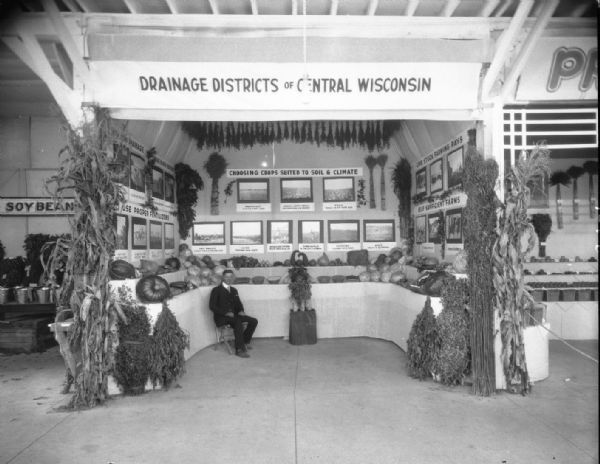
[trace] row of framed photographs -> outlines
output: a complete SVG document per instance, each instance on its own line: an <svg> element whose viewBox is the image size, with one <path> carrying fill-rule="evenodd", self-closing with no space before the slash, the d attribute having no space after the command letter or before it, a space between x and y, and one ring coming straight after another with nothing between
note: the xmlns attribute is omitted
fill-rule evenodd
<svg viewBox="0 0 600 464"><path fill-rule="evenodd" d="M415 243L441 243L443 234L441 228L444 223L445 223L445 243L462 243L463 239L462 228L462 208L447 210L445 213L445 221L443 212L439 212L432 214L415 217Z"/></svg>
<svg viewBox="0 0 600 464"><path fill-rule="evenodd" d="M114 144L113 149L116 157L123 167L113 180L129 188L138 192L145 193L145 173L146 161L142 155L132 150L127 145L122 145ZM155 165L152 170L152 197L163 200L174 204L176 200L175 187L175 176L170 172Z"/></svg>
<svg viewBox="0 0 600 464"><path fill-rule="evenodd" d="M265 243L265 237L263 231L263 221L230 221L230 245L261 245ZM328 243L356 243L361 242L361 235L360 220L327 220ZM193 224L192 245L225 245L225 230L226 222L201 222ZM364 242L395 242L395 220L363 220L362 235ZM292 220L267 220L266 244L289 244L294 243L294 229ZM297 242L302 244L317 243L324 243L324 220L297 220Z"/></svg>
<svg viewBox="0 0 600 464"><path fill-rule="evenodd" d="M462 180L464 161L464 147L462 146L457 149L449 153L445 156L422 168L416 171L415 177L416 195L420 195L433 194L448 189L459 188L462 184ZM444 187L444 160L446 168L446 179L447 185Z"/></svg>
<svg viewBox="0 0 600 464"><path fill-rule="evenodd" d="M311 203L314 201L313 186L313 178L306 177L304 178L284 178L280 179L280 201L283 203ZM353 202L356 200L355 191L355 182L354 177L327 177L323 179L323 202ZM271 203L269 179L237 179L237 203Z"/></svg>
<svg viewBox="0 0 600 464"><path fill-rule="evenodd" d="M144 249L159 250L171 250L175 248L175 228L173 223L164 223L157 221L117 214L116 217L116 249L125 250L129 249L140 250Z"/></svg>

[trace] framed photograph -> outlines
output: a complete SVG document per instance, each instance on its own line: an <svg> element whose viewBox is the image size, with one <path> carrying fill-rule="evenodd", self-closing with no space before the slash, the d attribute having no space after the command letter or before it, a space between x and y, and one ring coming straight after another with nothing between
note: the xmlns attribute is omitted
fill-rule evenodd
<svg viewBox="0 0 600 464"><path fill-rule="evenodd" d="M148 233L147 224L147 220L142 218L133 217L131 218L132 228L132 249L138 250L147 248L147 237Z"/></svg>
<svg viewBox="0 0 600 464"><path fill-rule="evenodd" d="M426 216L417 216L415 219L415 243L422 243L427 242L427 220Z"/></svg>
<svg viewBox="0 0 600 464"><path fill-rule="evenodd" d="M363 234L365 242L395 242L395 225L394 220L363 220L364 231Z"/></svg>
<svg viewBox="0 0 600 464"><path fill-rule="evenodd" d="M144 172L145 166L145 160L140 156L130 151L130 188L140 192L145 192L145 176Z"/></svg>
<svg viewBox="0 0 600 464"><path fill-rule="evenodd" d="M443 159L440 159L430 164L430 194L432 194L443 190Z"/></svg>
<svg viewBox="0 0 600 464"><path fill-rule="evenodd" d="M129 155L129 151L126 145L115 143L113 145L113 155L116 161L119 165L119 167L116 171L112 177L113 181L117 182L127 187L129 187L130 160Z"/></svg>
<svg viewBox="0 0 600 464"><path fill-rule="evenodd" d="M461 147L456 150L452 152L447 155L447 169L448 189L456 188L462 185L462 180L464 161L463 147Z"/></svg>
<svg viewBox="0 0 600 464"><path fill-rule="evenodd" d="M165 192L164 183L164 173L162 169L155 167L153 167L152 177L153 181L152 188L152 197L160 199L164 199Z"/></svg>
<svg viewBox="0 0 600 464"><path fill-rule="evenodd" d="M128 248L129 223L127 215L116 214L116 249L127 250Z"/></svg>
<svg viewBox="0 0 600 464"><path fill-rule="evenodd" d="M323 180L323 202L355 202L355 186L353 177L332 177L328 178L326 176Z"/></svg>
<svg viewBox="0 0 600 464"><path fill-rule="evenodd" d="M162 223L157 221L150 221L150 249L157 250L162 249L162 238L163 238L162 234L163 230Z"/></svg>
<svg viewBox="0 0 600 464"><path fill-rule="evenodd" d="M328 220L328 243L334 243L360 242L360 220Z"/></svg>
<svg viewBox="0 0 600 464"><path fill-rule="evenodd" d="M427 195L427 186L426 167L424 167L417 171L416 172L415 177L416 195Z"/></svg>
<svg viewBox="0 0 600 464"><path fill-rule="evenodd" d="M262 221L233 221L230 223L231 231L231 245L258 245L263 244L263 236Z"/></svg>
<svg viewBox="0 0 600 464"><path fill-rule="evenodd" d="M312 203L313 199L312 178L290 178L288 179L281 179L281 203Z"/></svg>
<svg viewBox="0 0 600 464"><path fill-rule="evenodd" d="M174 204L176 200L175 187L175 179L173 175L167 172L165 172L164 176L165 181L164 183L165 185L164 200Z"/></svg>
<svg viewBox="0 0 600 464"><path fill-rule="evenodd" d="M274 244L285 244L293 242L292 221L274 221L270 220L266 222L268 223L267 243Z"/></svg>
<svg viewBox="0 0 600 464"><path fill-rule="evenodd" d="M323 243L323 220L299 220L299 243Z"/></svg>
<svg viewBox="0 0 600 464"><path fill-rule="evenodd" d="M436 213L427 216L427 227L428 241L434 243L441 243L441 239L442 231L441 229L442 225L442 219L443 217L441 213Z"/></svg>
<svg viewBox="0 0 600 464"><path fill-rule="evenodd" d="M192 245L225 245L225 222L201 222L199 223L194 223L193 226Z"/></svg>
<svg viewBox="0 0 600 464"><path fill-rule="evenodd" d="M170 223L164 223L164 242L165 248L166 250L170 250L175 248L175 239L174 224Z"/></svg>
<svg viewBox="0 0 600 464"><path fill-rule="evenodd" d="M446 211L446 243L462 243L462 209L458 208L460 209L455 209Z"/></svg>
<svg viewBox="0 0 600 464"><path fill-rule="evenodd" d="M270 203L269 184L269 179L259 179L245 180L239 179L237 182L237 199L238 203Z"/></svg>

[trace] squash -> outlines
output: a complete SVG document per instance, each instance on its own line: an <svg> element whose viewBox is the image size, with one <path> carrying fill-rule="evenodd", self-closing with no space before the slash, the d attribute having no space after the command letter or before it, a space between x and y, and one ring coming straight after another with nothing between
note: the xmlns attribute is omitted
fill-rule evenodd
<svg viewBox="0 0 600 464"><path fill-rule="evenodd" d="M365 271L363 272L361 272L358 277L360 282L369 282L371 276L369 272Z"/></svg>
<svg viewBox="0 0 600 464"><path fill-rule="evenodd" d="M187 270L187 275L195 277L199 277L201 272L201 270L198 266L194 265L191 265Z"/></svg>
<svg viewBox="0 0 600 464"><path fill-rule="evenodd" d="M210 269L214 268L216 266L211 257L207 255L206 255L202 257L201 261L205 263Z"/></svg>
<svg viewBox="0 0 600 464"><path fill-rule="evenodd" d="M281 284L289 284L290 282L290 278L289 274L286 274L282 276L279 282Z"/></svg>
<svg viewBox="0 0 600 464"><path fill-rule="evenodd" d="M210 280L208 278L204 277L200 277L199 282L200 282L200 286L209 286L210 284Z"/></svg>
<svg viewBox="0 0 600 464"><path fill-rule="evenodd" d="M337 283L341 283L345 282L346 278L344 275L335 275L331 277L332 282Z"/></svg>
<svg viewBox="0 0 600 464"><path fill-rule="evenodd" d="M209 279L212 274L212 271L208 268L202 268L200 272L200 277L203 278Z"/></svg>
<svg viewBox="0 0 600 464"><path fill-rule="evenodd" d="M210 276L209 280L210 284L216 286L221 284L222 280L222 276L214 273Z"/></svg>
<svg viewBox="0 0 600 464"><path fill-rule="evenodd" d="M390 266L389 271L393 273L401 271L402 273L404 270L404 265L400 262L396 262Z"/></svg>
<svg viewBox="0 0 600 464"><path fill-rule="evenodd" d="M200 278L199 275L186 275L185 280L185 282L191 285L195 288L201 286Z"/></svg>
<svg viewBox="0 0 600 464"><path fill-rule="evenodd" d="M313 267L317 266L317 261L315 259L311 259L310 261L309 259L308 265L309 267Z"/></svg>
<svg viewBox="0 0 600 464"><path fill-rule="evenodd" d="M323 284L332 282L331 281L331 277L329 276L318 276L317 279L318 283L323 283Z"/></svg>
<svg viewBox="0 0 600 464"><path fill-rule="evenodd" d="M380 275L379 271L374 271L370 272L370 281L375 282L379 282L380 280Z"/></svg>
<svg viewBox="0 0 600 464"><path fill-rule="evenodd" d="M326 253L322 253L324 254L322 256L318 258L317 262L319 266L328 266L330 262L330 261Z"/></svg>
<svg viewBox="0 0 600 464"><path fill-rule="evenodd" d="M386 283L390 282L391 277L392 273L389 271L382 271L380 274L380 281L382 282L386 282Z"/></svg>
<svg viewBox="0 0 600 464"><path fill-rule="evenodd" d="M171 257L165 260L165 266L167 266L175 270L179 270L181 266L180 263L179 259L175 257Z"/></svg>
<svg viewBox="0 0 600 464"><path fill-rule="evenodd" d="M222 276L224 271L226 270L226 267L223 265L218 265L213 268L213 273L218 274L216 275Z"/></svg>
<svg viewBox="0 0 600 464"><path fill-rule="evenodd" d="M380 273L381 272L386 272L390 271L391 266L389 264L385 263L384 263L380 265L378 269Z"/></svg>
<svg viewBox="0 0 600 464"><path fill-rule="evenodd" d="M395 247L390 251L389 256L393 259L397 261L403 256L403 253L401 249L397 247Z"/></svg>
<svg viewBox="0 0 600 464"><path fill-rule="evenodd" d="M136 285L136 294L139 300L144 303L156 303L161 302L170 297L170 288L168 282L162 277L154 275L149 275L141 278Z"/></svg>
<svg viewBox="0 0 600 464"><path fill-rule="evenodd" d="M143 274L157 274L159 270L159 264L156 262L151 260L141 259L140 262L140 272Z"/></svg>
<svg viewBox="0 0 600 464"><path fill-rule="evenodd" d="M367 271L370 272L374 272L378 270L378 266L375 264L369 264L367 267Z"/></svg>
<svg viewBox="0 0 600 464"><path fill-rule="evenodd" d="M115 260L110 263L109 270L109 275L111 279L116 280L122 280L130 278L135 278L135 268L129 263L123 260Z"/></svg>
<svg viewBox="0 0 600 464"><path fill-rule="evenodd" d="M393 283L397 283L402 282L406 280L406 277L404 273L399 271L395 271L397 272L393 272L390 277L390 282Z"/></svg>
<svg viewBox="0 0 600 464"><path fill-rule="evenodd" d="M184 261L183 263L183 267L187 269L191 267L193 264L189 261Z"/></svg>

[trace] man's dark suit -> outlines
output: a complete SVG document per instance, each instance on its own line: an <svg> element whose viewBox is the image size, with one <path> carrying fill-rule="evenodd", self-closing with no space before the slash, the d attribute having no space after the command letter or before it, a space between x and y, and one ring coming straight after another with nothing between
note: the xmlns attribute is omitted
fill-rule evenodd
<svg viewBox="0 0 600 464"><path fill-rule="evenodd" d="M244 312L244 308L236 288L230 286L228 291L222 284L213 288L211 292L209 304L210 309L213 313L214 320L216 325L220 326L229 324L233 328L235 336L235 345L236 351L244 350L246 344L250 343L253 334L258 323L257 319L246 315L240 315L239 312ZM248 323L246 329L243 328L242 322ZM234 313L233 317L225 315L229 312Z"/></svg>

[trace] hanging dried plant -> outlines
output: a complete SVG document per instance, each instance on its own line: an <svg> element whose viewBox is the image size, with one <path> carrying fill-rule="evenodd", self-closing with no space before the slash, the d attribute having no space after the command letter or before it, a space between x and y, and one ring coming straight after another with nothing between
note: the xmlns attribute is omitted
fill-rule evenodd
<svg viewBox="0 0 600 464"><path fill-rule="evenodd" d="M371 209L376 209L375 194L374 184L373 171L377 163L377 159L373 155L369 155L364 158L365 163L369 171L369 197L370 195L369 204Z"/></svg>
<svg viewBox="0 0 600 464"><path fill-rule="evenodd" d="M579 217L579 213L578 184L578 180L585 172L584 168L580 166L572 166L567 169L567 173L573 181L573 219L578 221Z"/></svg>
<svg viewBox="0 0 600 464"><path fill-rule="evenodd" d="M393 189L399 201L398 205L399 225L400 237L404 239L408 239L411 214L411 192L412 182L411 165L405 158L401 158L396 164L393 171L392 178Z"/></svg>
<svg viewBox="0 0 600 464"><path fill-rule="evenodd" d="M105 401L108 395L108 375L113 366L118 308L112 303L108 290L109 273L108 266L116 246L116 212L125 198L119 184L112 181L124 167L108 153L111 147L125 143L125 137L111 120L107 111L96 108L94 121L83 125L79 130L67 128L67 146L59 153L63 158L56 174L49 179L48 186L56 201L60 201L64 192L68 191L75 201L75 213L69 220L72 234L70 238L64 237L59 238L49 261L51 275L66 261L66 266L56 310L72 309L74 317L73 329L69 336L69 349L64 356L74 380L75 391L69 405L74 408L84 408L93 407Z"/></svg>
<svg viewBox="0 0 600 464"><path fill-rule="evenodd" d="M219 215L219 193L218 182L221 177L225 174L228 163L222 155L216 152L214 152L209 155L208 160L204 163L204 168L212 179L211 188L211 215Z"/></svg>
<svg viewBox="0 0 600 464"><path fill-rule="evenodd" d="M589 203L589 212L590 218L594 218L596 213L596 201L594 193L594 187L593 176L598 174L598 161L588 161L583 164L584 171L588 174L588 181Z"/></svg>
<svg viewBox="0 0 600 464"><path fill-rule="evenodd" d="M386 210L386 194L385 189L386 191L385 180L385 166L388 160L388 154L380 154L377 158L377 164L381 167L380 186L380 196L381 210L384 211Z"/></svg>
<svg viewBox="0 0 600 464"><path fill-rule="evenodd" d="M557 224L559 230L563 228L562 201L561 196L561 185L566 187L570 185L571 181L570 176L566 172L562 171L556 171L551 174L550 179L550 183L552 186L556 186L556 196L557 218Z"/></svg>
<svg viewBox="0 0 600 464"><path fill-rule="evenodd" d="M549 174L548 151L541 147L536 147L530 154L524 153L506 176L511 188L507 193L504 207L497 228L497 238L493 248L493 256L494 271L493 280L495 289L494 308L501 318L500 327L502 342L502 363L508 391L515 391L514 385L519 385L520 393L525 394L530 391L530 385L525 352L523 333L525 325L525 313L535 302L525 287L524 278L524 258L535 246L534 229L527 216L530 194L528 186L534 179ZM527 247L523 250L523 244L526 239Z"/></svg>
<svg viewBox="0 0 600 464"><path fill-rule="evenodd" d="M195 208L198 198L198 191L202 190L204 186L203 181L198 172L185 163L176 163L175 170L177 193L177 212L179 228L179 236L184 240L188 237L189 231L193 225L195 218Z"/></svg>

